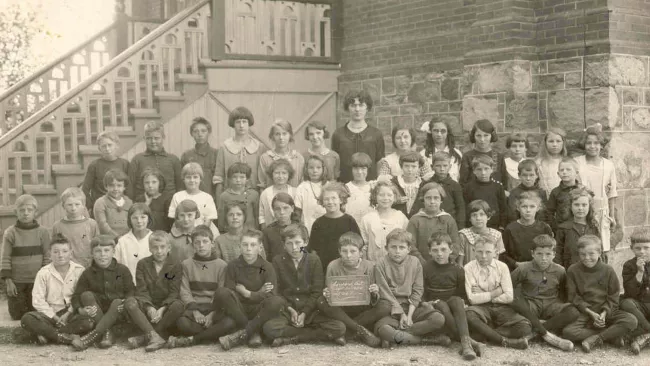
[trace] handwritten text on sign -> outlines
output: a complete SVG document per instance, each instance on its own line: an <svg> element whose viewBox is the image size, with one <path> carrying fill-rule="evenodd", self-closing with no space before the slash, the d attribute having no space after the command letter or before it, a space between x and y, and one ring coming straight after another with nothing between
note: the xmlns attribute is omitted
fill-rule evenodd
<svg viewBox="0 0 650 366"><path fill-rule="evenodd" d="M364 275L360 275L358 276L331 276L327 278L327 285L331 295L330 302L331 306L348 306L367 305L370 303L369 282L369 277Z"/></svg>

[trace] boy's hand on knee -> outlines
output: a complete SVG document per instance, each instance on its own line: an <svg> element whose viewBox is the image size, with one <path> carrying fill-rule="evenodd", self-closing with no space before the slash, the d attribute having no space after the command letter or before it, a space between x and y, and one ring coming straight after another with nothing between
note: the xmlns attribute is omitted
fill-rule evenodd
<svg viewBox="0 0 650 366"><path fill-rule="evenodd" d="M121 300L123 301L119 304L121 305L118 305L117 309L119 313L123 312L124 310L124 300Z"/></svg>
<svg viewBox="0 0 650 366"><path fill-rule="evenodd" d="M269 293L273 291L274 287L274 285L272 283L268 282L264 284L262 289L265 293Z"/></svg>
<svg viewBox="0 0 650 366"><path fill-rule="evenodd" d="M95 317L97 314L97 307L95 306L86 306L79 309L79 314L91 317Z"/></svg>
<svg viewBox="0 0 650 366"><path fill-rule="evenodd" d="M7 296L12 297L16 297L18 294L17 288L12 279L10 278L6 278L5 281L6 286L6 290Z"/></svg>
<svg viewBox="0 0 650 366"><path fill-rule="evenodd" d="M331 301L331 293L329 289L330 288L325 287L323 290L323 295L329 304Z"/></svg>
<svg viewBox="0 0 650 366"><path fill-rule="evenodd" d="M58 327L62 327L66 325L69 317L71 316L71 312L67 312L61 316L56 323L57 328Z"/></svg>
<svg viewBox="0 0 650 366"><path fill-rule="evenodd" d="M163 306L156 311L156 314L152 320L152 323L156 324L161 320L163 316L165 311L166 311L166 307Z"/></svg>
<svg viewBox="0 0 650 366"><path fill-rule="evenodd" d="M401 314L399 326L400 329L406 329L409 327L408 322L408 315L406 314Z"/></svg>
<svg viewBox="0 0 650 366"><path fill-rule="evenodd" d="M200 312L197 310L196 309L193 313L194 318L195 322L196 322L201 325L204 325L205 321L206 320L204 315Z"/></svg>
<svg viewBox="0 0 650 366"><path fill-rule="evenodd" d="M153 307L148 307L146 313L147 311L147 316L152 323L155 322L153 321L157 314L157 310Z"/></svg>
<svg viewBox="0 0 650 366"><path fill-rule="evenodd" d="M305 323L306 314L303 312L298 315L297 320L295 326L299 328L300 328L304 327Z"/></svg>
<svg viewBox="0 0 650 366"><path fill-rule="evenodd" d="M205 315L205 321L203 325L206 328L208 328L212 326L213 324L213 318L214 312L210 312L206 317Z"/></svg>
<svg viewBox="0 0 650 366"><path fill-rule="evenodd" d="M372 294L379 294L379 288L377 284L371 284L369 287L369 292Z"/></svg>
<svg viewBox="0 0 650 366"><path fill-rule="evenodd" d="M290 314L290 319L291 323L295 326L298 322L298 314L296 310L289 306L288 308L287 308Z"/></svg>

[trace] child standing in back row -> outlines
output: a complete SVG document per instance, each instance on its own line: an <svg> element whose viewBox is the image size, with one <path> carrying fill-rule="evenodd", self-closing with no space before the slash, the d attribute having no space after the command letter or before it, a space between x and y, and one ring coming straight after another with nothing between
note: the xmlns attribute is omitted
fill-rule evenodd
<svg viewBox="0 0 650 366"><path fill-rule="evenodd" d="M90 242L95 236L99 235L99 229L95 220L86 217L85 198L84 193L77 187L69 187L62 193L61 198L62 205L65 211L65 217L54 224L52 228L52 236L62 234L69 241L71 248L72 260L77 263L85 267L89 267L92 261L92 257L90 247Z"/></svg>
<svg viewBox="0 0 650 366"><path fill-rule="evenodd" d="M180 162L182 167L192 162L197 163L201 166L203 173L202 180L200 184L200 190L209 194L215 198L219 198L214 196L215 191L212 182L217 159L217 150L210 146L209 142L212 130L212 127L209 121L202 117L197 117L192 120L190 127L190 133L195 142L194 148L186 151L181 155Z"/></svg>
<svg viewBox="0 0 650 366"><path fill-rule="evenodd" d="M5 282L9 313L12 319L17 320L21 319L24 314L35 309L32 305L32 292L36 275L41 267L49 263L50 234L46 228L40 226L35 217L38 207L36 199L30 195L20 195L15 202L15 213L17 217L16 224L7 228L3 235L2 248L0 248L0 276Z"/></svg>
<svg viewBox="0 0 650 366"><path fill-rule="evenodd" d="M95 201L106 194L106 189L103 183L104 175L110 170L116 169L127 174L129 167L129 162L126 160L117 156L119 149L119 136L114 131L103 131L97 137L97 142L98 148L101 154L99 158L91 162L87 167L82 189L86 197L86 206L88 211L92 213Z"/></svg>
<svg viewBox="0 0 650 366"><path fill-rule="evenodd" d="M141 195L144 191L140 178L144 170L148 167L155 167L159 169L167 179L163 193L173 194L182 189L183 185L183 181L181 175L182 166L178 157L165 151L163 145L163 141L165 137L164 126L160 121L150 121L145 124L144 129L144 138L146 145L146 151L138 154L131 160L128 173L129 181L133 183L128 188L128 196L133 199Z"/></svg>
<svg viewBox="0 0 650 366"><path fill-rule="evenodd" d="M319 121L310 121L305 128L305 139L309 141L311 145L303 155L305 161L308 161L309 156L315 155L320 156L323 160L327 169L328 174L325 178L326 181L333 181L338 179L340 172L340 158L338 153L328 148L325 144L325 140L330 138L330 134L325 124Z"/></svg>

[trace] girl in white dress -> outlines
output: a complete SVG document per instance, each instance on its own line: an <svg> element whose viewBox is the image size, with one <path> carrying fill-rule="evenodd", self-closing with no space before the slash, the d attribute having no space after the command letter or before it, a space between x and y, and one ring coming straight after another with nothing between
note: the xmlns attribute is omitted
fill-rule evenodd
<svg viewBox="0 0 650 366"><path fill-rule="evenodd" d="M318 199L320 197L322 186L329 175L328 168L323 158L318 155L312 155L307 158L304 174L305 180L297 187L294 199L295 203L296 211L305 227L311 232L311 228L315 220L319 217L325 214L325 208L319 204Z"/></svg>

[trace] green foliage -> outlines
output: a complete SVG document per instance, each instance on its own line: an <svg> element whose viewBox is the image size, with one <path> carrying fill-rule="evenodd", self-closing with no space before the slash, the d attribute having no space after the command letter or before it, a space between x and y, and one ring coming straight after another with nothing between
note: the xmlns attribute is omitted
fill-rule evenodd
<svg viewBox="0 0 650 366"><path fill-rule="evenodd" d="M37 68L40 63L33 50L32 43L35 38L42 28L43 20L43 14L40 10L40 4L32 1L6 0L7 6L3 6L0 10L0 92L19 81Z"/></svg>

